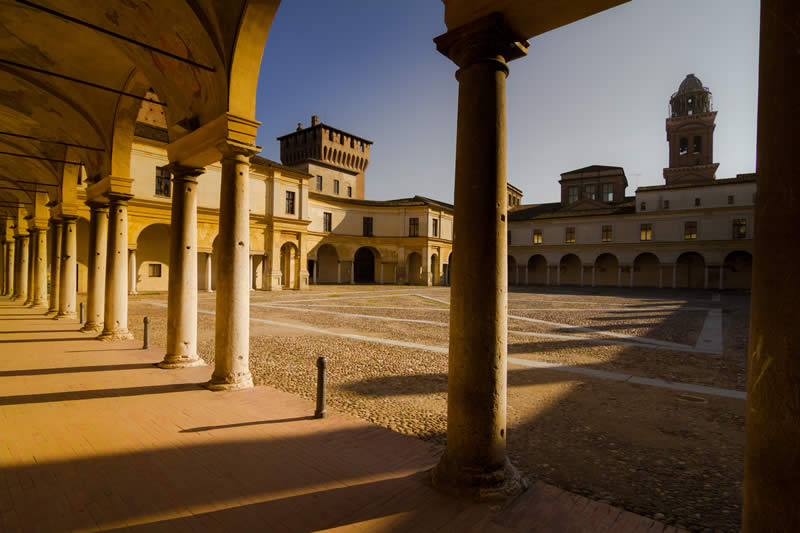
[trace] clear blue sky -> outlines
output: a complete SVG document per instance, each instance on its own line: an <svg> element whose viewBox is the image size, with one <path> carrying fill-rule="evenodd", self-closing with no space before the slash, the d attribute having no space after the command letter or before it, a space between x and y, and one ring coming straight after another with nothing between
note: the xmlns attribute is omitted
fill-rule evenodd
<svg viewBox="0 0 800 533"><path fill-rule="evenodd" d="M509 181L524 191L524 204L559 200L558 174L592 164L623 166L630 184L629 196L638 185L663 184L662 169L668 164L665 125L669 98L687 73L695 73L712 92L717 118L713 160L720 163L717 178L755 170L755 160L759 0L634 0L629 3L532 39L528 57L512 62L507 87ZM366 195L368 199L388 199L422 195L450 202L453 197L457 87L454 64L436 52L432 38L444 32L443 5L439 0L342 0L285 0L279 9L267 41L260 74L256 118L261 121L258 140L266 157L279 161L279 146L276 137L294 130L298 121L309 126L311 114L319 115L321 121L373 141L370 166L367 170Z"/></svg>

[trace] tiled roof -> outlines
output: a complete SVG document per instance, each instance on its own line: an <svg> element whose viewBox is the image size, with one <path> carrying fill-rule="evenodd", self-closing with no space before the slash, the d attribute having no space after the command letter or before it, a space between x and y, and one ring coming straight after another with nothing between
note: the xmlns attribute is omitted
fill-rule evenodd
<svg viewBox="0 0 800 533"><path fill-rule="evenodd" d="M564 208L560 202L554 202L550 203L521 206L509 213L509 221L522 221L538 219L565 218L570 218L588 216L600 216L630 214L635 213L635 197L626 197L624 201L616 204L609 204L601 208L590 209L578 211Z"/></svg>

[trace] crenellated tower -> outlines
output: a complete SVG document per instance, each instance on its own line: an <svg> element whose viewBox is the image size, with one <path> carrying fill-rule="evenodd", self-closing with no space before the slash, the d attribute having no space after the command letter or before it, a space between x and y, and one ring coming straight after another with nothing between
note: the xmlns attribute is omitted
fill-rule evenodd
<svg viewBox="0 0 800 533"><path fill-rule="evenodd" d="M715 127L716 111L712 111L712 94L694 74L688 74L670 100L670 115L666 120L667 140L669 144L669 168L664 168L663 173L666 184L701 183L714 180L718 163L713 163L713 134Z"/></svg>
<svg viewBox="0 0 800 533"><path fill-rule="evenodd" d="M311 190L318 193L360 199L364 199L365 185L365 172L369 162L370 147L373 142L319 122L318 118L315 114L311 119L311 127L305 128L299 122L295 132L279 137L281 161L284 165L304 171L315 176L311 184Z"/></svg>

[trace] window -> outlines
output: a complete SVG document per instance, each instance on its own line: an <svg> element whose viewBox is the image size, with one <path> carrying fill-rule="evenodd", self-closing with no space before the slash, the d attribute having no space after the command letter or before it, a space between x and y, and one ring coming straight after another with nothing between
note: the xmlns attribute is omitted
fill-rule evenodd
<svg viewBox="0 0 800 533"><path fill-rule="evenodd" d="M565 229L565 243L575 243L575 227L568 227L566 228Z"/></svg>
<svg viewBox="0 0 800 533"><path fill-rule="evenodd" d="M409 237L417 237L419 234L419 220L416 216L412 218L409 218Z"/></svg>
<svg viewBox="0 0 800 533"><path fill-rule="evenodd" d="M334 194L339 194L339 180L334 180Z"/></svg>
<svg viewBox="0 0 800 533"><path fill-rule="evenodd" d="M438 219L433 219L432 222L432 236L434 237L438 237L438 223L439 223Z"/></svg>
<svg viewBox="0 0 800 533"><path fill-rule="evenodd" d="M161 273L161 267L162 265L158 263L150 263L148 266L148 271L149 277L154 278L160 278L162 274Z"/></svg>
<svg viewBox="0 0 800 533"><path fill-rule="evenodd" d="M363 217L363 236L369 237L373 236L373 217Z"/></svg>
<svg viewBox="0 0 800 533"><path fill-rule="evenodd" d="M323 177L319 175L317 176L316 177L316 190L318 191L322 191L323 187Z"/></svg>
<svg viewBox="0 0 800 533"><path fill-rule="evenodd" d="M665 200L664 199L663 204L664 209L669 209L670 207L670 202L669 200Z"/></svg>
<svg viewBox="0 0 800 533"><path fill-rule="evenodd" d="M170 197L171 188L170 187L170 172L164 167L157 167L156 172L155 193L157 196Z"/></svg>
<svg viewBox="0 0 800 533"><path fill-rule="evenodd" d="M295 214L295 191L286 191L286 214Z"/></svg>
<svg viewBox="0 0 800 533"><path fill-rule="evenodd" d="M739 218L733 220L733 239L742 239L746 238L747 234L747 223L745 218Z"/></svg>
<svg viewBox="0 0 800 533"><path fill-rule="evenodd" d="M595 200L596 200L596 186L595 184L591 184L589 185L585 185L584 190L584 197L588 199Z"/></svg>
<svg viewBox="0 0 800 533"><path fill-rule="evenodd" d="M323 212L323 231L327 232L331 232L332 230L332 213L327 212Z"/></svg>
<svg viewBox="0 0 800 533"><path fill-rule="evenodd" d="M613 184L611 183L606 183L602 185L602 200L606 202L614 202L614 197Z"/></svg>
<svg viewBox="0 0 800 533"><path fill-rule="evenodd" d="M648 224L640 224L640 241L652 241L652 224L646 223Z"/></svg>
<svg viewBox="0 0 800 533"><path fill-rule="evenodd" d="M613 232L612 230L612 226L610 225L603 225L602 227L602 231L601 238L602 242L608 242L612 241Z"/></svg>
<svg viewBox="0 0 800 533"><path fill-rule="evenodd" d="M533 244L542 244L542 230L540 229L534 229L533 232Z"/></svg>
<svg viewBox="0 0 800 533"><path fill-rule="evenodd" d="M684 137L681 137L679 141L679 153L680 155L684 155L688 154L688 138Z"/></svg>
<svg viewBox="0 0 800 533"><path fill-rule="evenodd" d="M333 141L334 140L334 136L333 131L329 131L329 141Z"/></svg>
<svg viewBox="0 0 800 533"><path fill-rule="evenodd" d="M694 205L697 206L701 206L701 199L699 197L694 199Z"/></svg>
<svg viewBox="0 0 800 533"><path fill-rule="evenodd" d="M640 207L640 211L646 211L646 202L641 202Z"/></svg>
<svg viewBox="0 0 800 533"><path fill-rule="evenodd" d="M347 189L347 195L348 197L352 197L352 186L348 186Z"/></svg>
<svg viewBox="0 0 800 533"><path fill-rule="evenodd" d="M697 221L691 221L689 222L685 222L684 227L684 240L693 240L697 238Z"/></svg>
<svg viewBox="0 0 800 533"><path fill-rule="evenodd" d="M364 152L364 145L363 141L360 145L360 151L363 152Z"/></svg>
<svg viewBox="0 0 800 533"><path fill-rule="evenodd" d="M508 198L508 206L512 206L513 204L513 199L511 195L509 193Z"/></svg>
<svg viewBox="0 0 800 533"><path fill-rule="evenodd" d="M728 205L733 205L734 203L734 197L733 195L729 195L727 198L727 201Z"/></svg>
<svg viewBox="0 0 800 533"><path fill-rule="evenodd" d="M694 136L693 141L693 153L697 154L701 152L701 136Z"/></svg>
<svg viewBox="0 0 800 533"><path fill-rule="evenodd" d="M576 202L578 199L578 187L576 186L571 186L567 188L567 202L571 204L572 203Z"/></svg>

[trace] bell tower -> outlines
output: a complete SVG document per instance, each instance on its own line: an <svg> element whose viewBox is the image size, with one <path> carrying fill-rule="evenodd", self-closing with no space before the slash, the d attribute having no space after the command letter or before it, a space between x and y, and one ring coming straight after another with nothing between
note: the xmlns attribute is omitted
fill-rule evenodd
<svg viewBox="0 0 800 533"><path fill-rule="evenodd" d="M667 140L669 144L669 168L664 168L663 173L666 184L701 183L714 180L718 163L713 163L713 134L715 127L715 120L717 112L712 110L712 94L694 74L688 74L670 100L670 115L666 120Z"/></svg>

